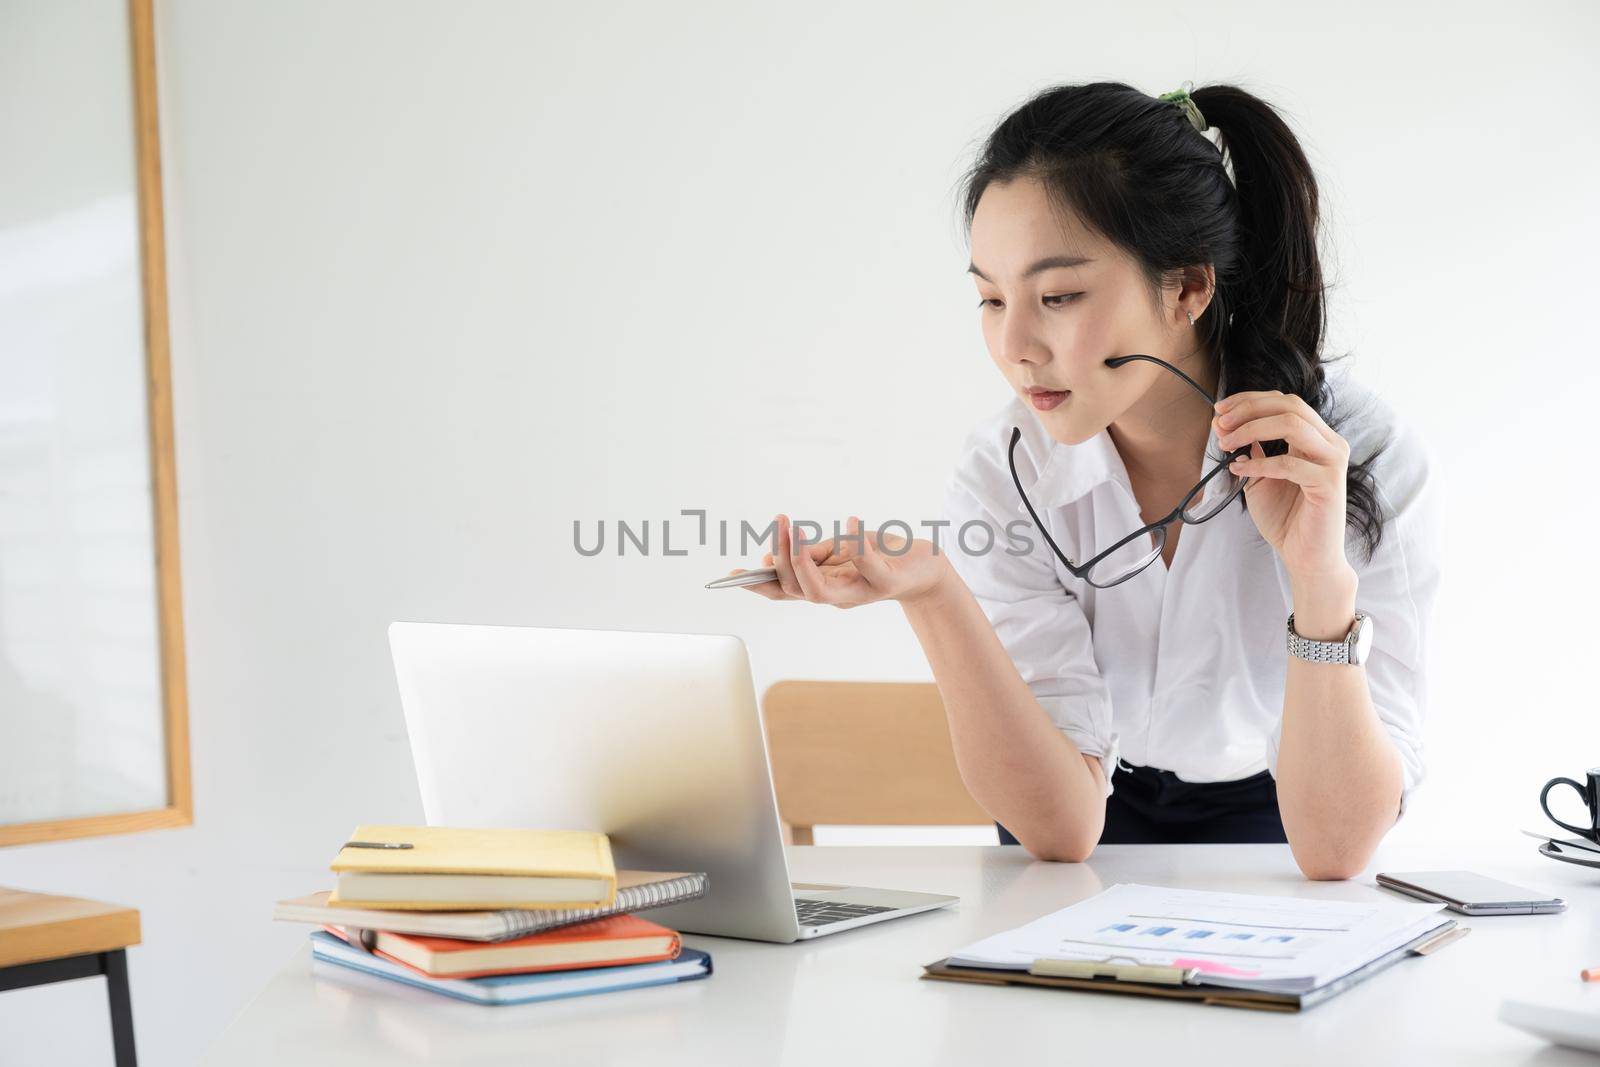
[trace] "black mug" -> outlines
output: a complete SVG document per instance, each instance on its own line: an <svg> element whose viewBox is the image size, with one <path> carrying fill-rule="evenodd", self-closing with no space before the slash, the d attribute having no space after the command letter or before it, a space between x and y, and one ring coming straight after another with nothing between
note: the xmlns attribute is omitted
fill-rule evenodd
<svg viewBox="0 0 1600 1067"><path fill-rule="evenodd" d="M1559 826L1583 838L1600 843L1600 767L1589 769L1586 775L1586 784L1564 777L1555 778L1546 783L1540 795L1540 803L1546 815ZM1552 788L1565 783L1577 790L1583 799L1589 813L1589 827L1573 826L1555 817L1548 806L1547 797Z"/></svg>

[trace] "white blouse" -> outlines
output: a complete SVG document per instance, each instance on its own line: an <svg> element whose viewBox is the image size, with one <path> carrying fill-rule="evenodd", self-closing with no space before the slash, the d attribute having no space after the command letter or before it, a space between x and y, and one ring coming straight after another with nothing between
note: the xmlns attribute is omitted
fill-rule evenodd
<svg viewBox="0 0 1600 1067"><path fill-rule="evenodd" d="M1203 525L1184 525L1169 568L1159 557L1136 577L1109 589L1097 589L1067 572L1035 528L1015 489L1006 456L1013 425L1023 430L1016 452L1017 475L1062 553L1080 563L1144 525L1127 471L1107 430L1074 447L1053 441L1022 397L1015 397L972 432L945 493L940 541L1043 709L1081 752L1101 758L1109 797L1116 761L1169 770L1189 783L1235 780L1277 767L1287 670L1286 623L1292 604L1288 571L1237 501ZM1352 465L1367 457L1390 430L1394 439L1373 467L1385 529L1370 563L1354 530L1346 527L1346 555L1359 577L1356 607L1372 616L1376 634L1365 670L1375 711L1401 755L1404 779L1400 813L1424 774L1422 728L1427 696L1426 665L1430 619L1439 583L1430 450L1375 394L1344 373L1331 373L1335 411L1328 421L1350 445ZM995 533L990 551L982 527L961 528L977 519ZM1207 457L1222 455L1214 430L1208 438Z"/></svg>

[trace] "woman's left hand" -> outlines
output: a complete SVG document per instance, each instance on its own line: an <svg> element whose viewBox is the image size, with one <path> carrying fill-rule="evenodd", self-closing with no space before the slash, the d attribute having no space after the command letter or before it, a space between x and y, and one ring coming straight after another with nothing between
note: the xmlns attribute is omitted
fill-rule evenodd
<svg viewBox="0 0 1600 1067"><path fill-rule="evenodd" d="M1350 566L1345 553L1346 481L1350 449L1347 442L1326 424L1314 408L1300 397L1274 390L1236 393L1220 402L1214 421L1220 447L1230 452L1250 444L1251 456L1234 461L1231 470L1250 479L1244 490L1249 512L1259 532L1283 560L1291 576L1309 578L1347 572ZM1290 447L1284 455L1267 457L1260 442L1281 439Z"/></svg>

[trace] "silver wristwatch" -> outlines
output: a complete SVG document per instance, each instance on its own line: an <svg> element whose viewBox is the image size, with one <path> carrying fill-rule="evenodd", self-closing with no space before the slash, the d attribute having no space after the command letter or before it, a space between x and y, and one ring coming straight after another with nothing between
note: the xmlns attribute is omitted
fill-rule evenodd
<svg viewBox="0 0 1600 1067"><path fill-rule="evenodd" d="M1368 614L1357 611L1349 633L1340 641L1324 641L1307 639L1297 634L1294 629L1294 613L1289 614L1287 626L1288 649L1291 654L1309 662L1359 665L1367 661L1373 641L1374 624Z"/></svg>

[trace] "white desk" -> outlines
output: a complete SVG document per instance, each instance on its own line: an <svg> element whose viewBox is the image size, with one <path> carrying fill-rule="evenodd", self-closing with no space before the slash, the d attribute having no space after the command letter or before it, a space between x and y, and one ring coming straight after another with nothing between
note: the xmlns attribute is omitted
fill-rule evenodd
<svg viewBox="0 0 1600 1067"><path fill-rule="evenodd" d="M1600 963L1600 872L1539 857L1533 840L1518 836L1470 857L1462 849L1384 847L1364 874L1346 882L1310 882L1301 877L1286 845L1102 846L1083 864L1036 863L1019 847L796 847L791 850L792 877L957 894L955 908L904 918L803 943L776 945L688 935L684 942L712 953L715 973L706 980L508 1008L472 1005L313 961L303 946L222 1034L205 1061L215 1065L504 1064L783 1064L803 1067L855 1063L997 1067L1010 1064L1406 1064L1596 1064L1588 1054L1550 1046L1494 1018L1505 994L1579 1002L1600 1012L1600 983L1581 983L1577 972ZM1466 868L1552 892L1569 902L1561 914L1474 918L1445 912L1473 931L1432 957L1409 958L1348 992L1302 1013L1282 1014L1129 996L919 980L922 966L973 941L1124 882L1350 900L1405 899L1373 885L1375 871Z"/></svg>

